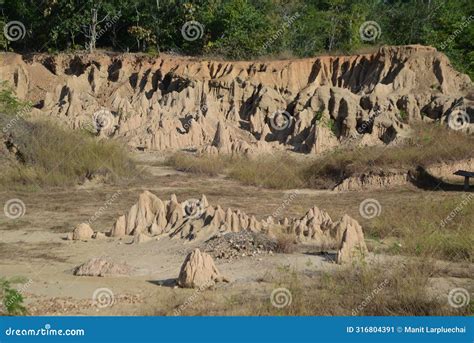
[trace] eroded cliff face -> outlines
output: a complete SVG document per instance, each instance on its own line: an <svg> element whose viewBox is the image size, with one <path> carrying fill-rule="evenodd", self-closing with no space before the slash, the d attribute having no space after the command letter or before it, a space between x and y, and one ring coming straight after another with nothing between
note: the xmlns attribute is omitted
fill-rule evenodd
<svg viewBox="0 0 474 343"><path fill-rule="evenodd" d="M22 56L15 54L1 54L0 79L9 81L20 97L31 100L35 104L34 115L55 117L73 128L92 127L105 136L125 139L132 148L156 150L194 149L211 153L252 153L278 149L287 149L308 153L320 153L342 144L358 145L393 144L403 139L409 132L410 122L444 120L452 113L462 111L474 118L474 105L469 96L473 86L468 76L455 72L445 55L430 47L416 46L383 47L376 53L352 56L327 56L296 60L249 62L207 61L166 55L156 58L127 54L60 55L56 56L44 55Z"/></svg>

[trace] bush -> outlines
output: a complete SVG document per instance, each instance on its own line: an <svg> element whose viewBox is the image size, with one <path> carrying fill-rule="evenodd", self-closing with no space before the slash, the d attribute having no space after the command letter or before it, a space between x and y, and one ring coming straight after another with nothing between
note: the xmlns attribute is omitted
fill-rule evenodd
<svg viewBox="0 0 474 343"><path fill-rule="evenodd" d="M293 236L289 234L282 234L284 233L277 235L276 246L276 252L281 253L289 254L294 252L296 249L296 245L295 241L294 236Z"/></svg>
<svg viewBox="0 0 474 343"><path fill-rule="evenodd" d="M27 313L27 311L23 304L24 299L22 294L15 289L11 287L11 283L5 279L0 278L0 293L2 297L2 303L7 315L23 315Z"/></svg>

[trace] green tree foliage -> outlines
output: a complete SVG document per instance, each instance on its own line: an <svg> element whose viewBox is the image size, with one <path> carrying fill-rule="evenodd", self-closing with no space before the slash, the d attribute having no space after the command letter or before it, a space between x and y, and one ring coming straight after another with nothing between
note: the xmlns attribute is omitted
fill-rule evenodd
<svg viewBox="0 0 474 343"><path fill-rule="evenodd" d="M26 315L27 311L23 304L24 299L22 294L11 286L11 282L3 278L0 278L0 294L2 302L3 307L7 315Z"/></svg>
<svg viewBox="0 0 474 343"><path fill-rule="evenodd" d="M446 53L458 69L474 77L474 2L467 0L210 0L191 1L183 0L9 0L2 5L0 15L1 26L13 20L20 20L26 27L25 38L11 43L0 37L0 49L22 52L33 51L57 51L86 49L87 39L84 29L90 22L92 10L97 10L98 17L108 19L98 24L97 48L110 49L118 51L171 51L191 55L217 55L233 59L248 59L261 56L290 54L297 57L304 57L332 51L350 53L367 46L414 44L431 45ZM375 21L380 26L381 34L375 41L362 41L358 28L366 21ZM181 30L184 24L190 21L199 21L201 31L197 40L184 40Z"/></svg>

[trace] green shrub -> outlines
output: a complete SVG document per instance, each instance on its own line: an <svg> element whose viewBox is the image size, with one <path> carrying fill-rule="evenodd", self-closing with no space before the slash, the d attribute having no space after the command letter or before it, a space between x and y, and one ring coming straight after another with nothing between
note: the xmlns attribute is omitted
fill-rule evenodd
<svg viewBox="0 0 474 343"><path fill-rule="evenodd" d="M24 298L20 292L15 289L11 287L11 282L3 278L0 278L0 292L2 299L3 306L6 311L6 315L26 315L27 311L23 304Z"/></svg>

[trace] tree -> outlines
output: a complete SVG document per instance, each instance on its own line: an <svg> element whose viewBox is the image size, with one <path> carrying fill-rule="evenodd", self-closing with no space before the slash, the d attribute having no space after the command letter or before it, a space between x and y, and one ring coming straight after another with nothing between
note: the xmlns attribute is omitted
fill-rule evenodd
<svg viewBox="0 0 474 343"><path fill-rule="evenodd" d="M109 19L109 14L107 14L100 20L98 20L98 11L99 11L98 7L95 7L90 10L90 21L89 25L83 26L83 33L88 40L86 46L90 53L94 51L96 47L96 42L98 38L98 33L97 29L100 24L105 21Z"/></svg>

